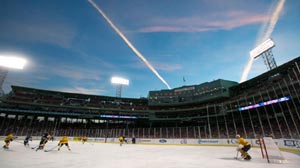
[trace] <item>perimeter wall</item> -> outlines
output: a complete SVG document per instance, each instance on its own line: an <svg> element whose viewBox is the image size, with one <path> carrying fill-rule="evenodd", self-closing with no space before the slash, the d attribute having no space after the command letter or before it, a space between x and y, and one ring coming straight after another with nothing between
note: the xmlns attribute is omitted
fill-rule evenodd
<svg viewBox="0 0 300 168"><path fill-rule="evenodd" d="M179 145L186 146L184 145L193 146L229 146L236 147L237 143L236 139L149 139L137 138L136 140L136 144L160 145ZM273 139L275 143L276 143L280 150L282 150L300 153L300 139ZM89 137L88 140L89 143L119 143L119 139L117 138L102 138L96 137L98 138ZM258 139L246 139L251 143L252 147L259 147L259 143ZM81 137L69 137L69 140L72 141L77 142L81 141ZM23 141L25 137L21 136L14 140L18 142L23 142ZM39 141L41 137L40 137L35 136L31 138L35 141ZM132 140L131 138L127 138L127 140L128 144L132 144ZM4 136L0 136L1 141L3 141L5 137ZM59 141L60 137L55 137L55 141Z"/></svg>

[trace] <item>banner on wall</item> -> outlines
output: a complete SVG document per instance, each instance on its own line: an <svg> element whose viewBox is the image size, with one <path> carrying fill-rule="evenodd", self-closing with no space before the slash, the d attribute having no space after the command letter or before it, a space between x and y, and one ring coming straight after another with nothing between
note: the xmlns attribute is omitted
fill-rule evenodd
<svg viewBox="0 0 300 168"><path fill-rule="evenodd" d="M300 149L300 140L294 140L290 139L292 140L283 140L283 143L285 147L288 147Z"/></svg>
<svg viewBox="0 0 300 168"><path fill-rule="evenodd" d="M198 142L198 144L219 144L219 140L217 139L199 139Z"/></svg>

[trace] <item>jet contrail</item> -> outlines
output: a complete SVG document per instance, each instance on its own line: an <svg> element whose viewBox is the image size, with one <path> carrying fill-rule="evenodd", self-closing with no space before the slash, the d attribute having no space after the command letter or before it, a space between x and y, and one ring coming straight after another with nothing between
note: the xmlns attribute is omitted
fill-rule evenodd
<svg viewBox="0 0 300 168"><path fill-rule="evenodd" d="M270 36L273 31L278 20L280 14L283 8L285 1L286 0L279 0L278 4L269 22L269 26L266 33L262 39L262 41L267 40Z"/></svg>
<svg viewBox="0 0 300 168"><path fill-rule="evenodd" d="M274 12L274 8L276 7L275 1L274 0L272 4L271 4L268 12L267 15L269 19L265 21L264 22L261 27L259 32L256 38L256 42L253 47L254 48L256 47L264 41L262 38L264 35L265 33L266 35L267 28L269 24L270 18L273 12Z"/></svg>
<svg viewBox="0 0 300 168"><path fill-rule="evenodd" d="M261 43L265 40L266 40L271 37L270 36L274 29L279 17L279 15L281 12L284 6L285 0L279 0L279 1L271 17L267 22L263 24L260 34L261 34L257 39L257 42L255 47ZM246 81L249 73L251 69L254 59L252 58L250 58L245 68L244 69L240 82L240 83ZM262 30L266 28L267 27L266 31ZM262 35L262 33L261 32L266 32Z"/></svg>
<svg viewBox="0 0 300 168"><path fill-rule="evenodd" d="M241 83L247 80L248 74L250 72L252 65L254 61L254 58L251 57L250 56L246 66L245 67L243 72L242 75L240 82Z"/></svg>
<svg viewBox="0 0 300 168"><path fill-rule="evenodd" d="M114 24L105 14L92 0L88 0L88 2L92 4L92 5L104 18L109 24L116 32L124 41L132 50L147 66L162 82L166 85L168 89L171 89L167 82L163 79L155 69L142 54L138 51L126 37Z"/></svg>

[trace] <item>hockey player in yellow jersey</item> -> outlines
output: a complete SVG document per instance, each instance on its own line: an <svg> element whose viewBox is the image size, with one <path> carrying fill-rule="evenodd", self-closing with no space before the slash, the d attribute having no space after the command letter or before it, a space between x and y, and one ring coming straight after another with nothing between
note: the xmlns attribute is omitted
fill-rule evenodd
<svg viewBox="0 0 300 168"><path fill-rule="evenodd" d="M119 137L120 146L122 146L123 142L124 139L122 135Z"/></svg>
<svg viewBox="0 0 300 168"><path fill-rule="evenodd" d="M86 143L88 138L85 136L83 136L82 138L82 142L84 145L85 141Z"/></svg>
<svg viewBox="0 0 300 168"><path fill-rule="evenodd" d="M246 140L238 134L236 135L237 141L239 145L237 148L238 149L236 150L240 152L243 159L246 160L250 160L251 158L251 156L247 153L250 149L251 148L251 144Z"/></svg>
<svg viewBox="0 0 300 168"><path fill-rule="evenodd" d="M5 145L3 147L4 149L8 149L11 141L13 141L13 138L14 140L13 134L8 134L6 138L4 139Z"/></svg>
<svg viewBox="0 0 300 168"><path fill-rule="evenodd" d="M70 151L71 150L68 143L68 137L67 136L63 136L60 140L58 146L59 146L58 151L60 151L60 149L63 145L67 146L68 150Z"/></svg>

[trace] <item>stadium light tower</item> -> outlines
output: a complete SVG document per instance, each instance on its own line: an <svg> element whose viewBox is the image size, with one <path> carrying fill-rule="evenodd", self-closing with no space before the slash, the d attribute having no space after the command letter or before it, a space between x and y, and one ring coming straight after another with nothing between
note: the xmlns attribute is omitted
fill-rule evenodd
<svg viewBox="0 0 300 168"><path fill-rule="evenodd" d="M118 77L112 77L111 79L111 83L117 86L116 91L116 97L121 97L122 87L124 85L128 86L129 84L129 80L127 79L122 78Z"/></svg>
<svg viewBox="0 0 300 168"><path fill-rule="evenodd" d="M27 61L26 60L22 58L9 55L4 55L0 54L0 88L0 97L2 97L4 95L3 84L9 70L10 69L23 69Z"/></svg>
<svg viewBox="0 0 300 168"><path fill-rule="evenodd" d="M272 39L268 39L259 45L251 51L250 52L250 56L254 59L256 59L261 56L264 60L264 64L266 65L269 70L271 70L277 67L274 57L273 58L272 48L275 47L275 44L273 40Z"/></svg>

